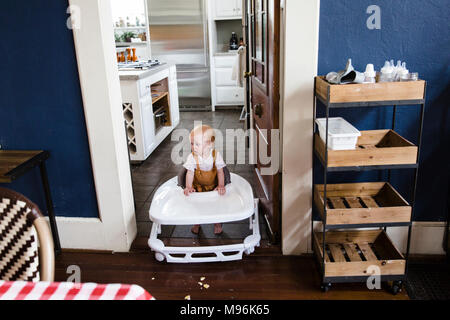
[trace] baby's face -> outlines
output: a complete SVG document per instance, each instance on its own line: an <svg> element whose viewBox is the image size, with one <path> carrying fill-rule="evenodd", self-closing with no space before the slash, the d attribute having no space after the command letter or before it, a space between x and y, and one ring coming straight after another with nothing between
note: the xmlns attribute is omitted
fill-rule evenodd
<svg viewBox="0 0 450 320"><path fill-rule="evenodd" d="M195 134L194 139L191 140L191 148L194 153L199 155L203 155L205 153L211 148L212 144L211 140L206 136L204 135L196 135Z"/></svg>

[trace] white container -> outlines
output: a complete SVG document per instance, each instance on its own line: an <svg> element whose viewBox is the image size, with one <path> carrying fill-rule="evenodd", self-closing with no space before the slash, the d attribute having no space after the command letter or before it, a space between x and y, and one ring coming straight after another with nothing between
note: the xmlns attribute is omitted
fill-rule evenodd
<svg viewBox="0 0 450 320"><path fill-rule="evenodd" d="M362 135L357 129L344 119L341 117L334 118L329 118L328 137L328 148L332 150L355 150L358 137ZM325 144L326 136L326 118L320 118L315 120L318 125L319 133L321 138Z"/></svg>
<svg viewBox="0 0 450 320"><path fill-rule="evenodd" d="M385 67L381 68L380 73L379 82L390 82L394 81L394 72L393 59L390 64L389 61L386 61L384 66Z"/></svg>
<svg viewBox="0 0 450 320"><path fill-rule="evenodd" d="M365 78L364 83L375 83L376 81L376 74L374 69L374 65L372 64L367 64L366 69L364 73Z"/></svg>

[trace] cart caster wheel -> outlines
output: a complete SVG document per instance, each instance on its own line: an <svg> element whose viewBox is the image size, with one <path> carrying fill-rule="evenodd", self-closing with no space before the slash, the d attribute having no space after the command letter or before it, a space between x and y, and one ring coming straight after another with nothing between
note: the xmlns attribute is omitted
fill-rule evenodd
<svg viewBox="0 0 450 320"><path fill-rule="evenodd" d="M163 254L159 253L155 253L155 259L160 262L164 261L165 257Z"/></svg>
<svg viewBox="0 0 450 320"><path fill-rule="evenodd" d="M321 287L322 292L326 293L327 292L331 289L331 283L325 283L327 284L322 284Z"/></svg>
<svg viewBox="0 0 450 320"><path fill-rule="evenodd" d="M401 292L402 288L402 282L400 281L394 281L391 288L391 291L393 295L396 295Z"/></svg>

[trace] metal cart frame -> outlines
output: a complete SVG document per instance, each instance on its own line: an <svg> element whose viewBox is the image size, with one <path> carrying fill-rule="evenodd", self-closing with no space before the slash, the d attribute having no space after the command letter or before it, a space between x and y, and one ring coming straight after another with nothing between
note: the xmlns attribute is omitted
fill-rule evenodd
<svg viewBox="0 0 450 320"><path fill-rule="evenodd" d="M325 292L329 290L332 283L353 282L366 282L369 276L357 276L325 277L325 260L326 232L333 229L360 228L382 228L386 231L386 227L408 227L407 247L405 257L406 262L405 267L405 273L402 275L381 275L381 281L393 281L392 290L394 294L398 293L401 289L402 284L406 279L410 249L410 244L412 227L412 223L414 216L417 187L417 184L424 119L426 88L426 81L424 89L424 98L417 100L403 100L381 101L357 102L335 103L330 103L330 91L328 87L328 99L326 100L316 93L316 80L314 86L313 115L313 165L317 156L323 168L324 186L324 199L327 199L327 177L329 172L357 171L380 170L388 170L388 182L391 182L391 170L402 169L414 169L414 181L412 197L410 204L412 209L410 222L400 223L382 223L360 224L347 224L335 226L327 225L327 202L324 201L322 225L323 238L322 241L322 264L320 267L322 282L321 289ZM328 168L328 137L330 109L347 108L368 108L386 106L393 106L392 125L392 130L395 130L397 107L405 105L421 105L420 122L418 133L418 145L417 160L415 164L399 165L354 166ZM322 103L326 114L326 125L325 158L321 159L316 152L315 147L316 132L317 100ZM314 220L312 217L311 222L311 246L314 251ZM313 174L312 194L314 200L314 176Z"/></svg>

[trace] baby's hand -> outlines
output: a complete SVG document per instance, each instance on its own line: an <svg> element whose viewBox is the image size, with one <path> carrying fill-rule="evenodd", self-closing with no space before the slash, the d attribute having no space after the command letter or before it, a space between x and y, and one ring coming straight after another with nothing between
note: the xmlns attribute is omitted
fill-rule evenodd
<svg viewBox="0 0 450 320"><path fill-rule="evenodd" d="M184 190L184 194L187 196L191 193L195 192L195 189L192 187L186 187Z"/></svg>
<svg viewBox="0 0 450 320"><path fill-rule="evenodd" d="M219 194L220 195L224 195L226 192L226 190L224 186L220 186L220 185L214 190L217 190Z"/></svg>

